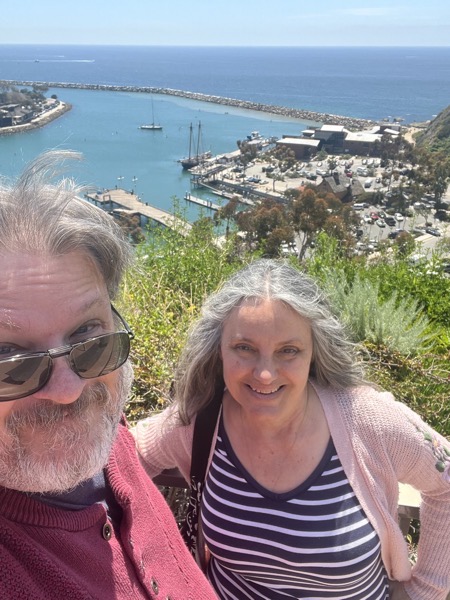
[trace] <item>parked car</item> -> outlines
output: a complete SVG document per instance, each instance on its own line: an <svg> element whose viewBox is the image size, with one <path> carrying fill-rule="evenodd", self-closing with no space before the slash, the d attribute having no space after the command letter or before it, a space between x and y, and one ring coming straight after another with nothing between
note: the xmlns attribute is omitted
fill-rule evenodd
<svg viewBox="0 0 450 600"><path fill-rule="evenodd" d="M385 228L386 226L386 224L384 220L382 219L377 219L376 224L381 228Z"/></svg>
<svg viewBox="0 0 450 600"><path fill-rule="evenodd" d="M392 227L396 225L396 221L395 221L394 217L390 216L386 216L384 219L385 223L389 226Z"/></svg>
<svg viewBox="0 0 450 600"><path fill-rule="evenodd" d="M400 222L404 220L404 216L400 213L396 212L398 213L395 213L394 217L396 221Z"/></svg>
<svg viewBox="0 0 450 600"><path fill-rule="evenodd" d="M437 237L441 236L441 232L436 228L432 227L427 227L425 231L429 234Z"/></svg>
<svg viewBox="0 0 450 600"><path fill-rule="evenodd" d="M374 223L374 219L369 215L364 215L363 217L363 221L368 224L372 224Z"/></svg>

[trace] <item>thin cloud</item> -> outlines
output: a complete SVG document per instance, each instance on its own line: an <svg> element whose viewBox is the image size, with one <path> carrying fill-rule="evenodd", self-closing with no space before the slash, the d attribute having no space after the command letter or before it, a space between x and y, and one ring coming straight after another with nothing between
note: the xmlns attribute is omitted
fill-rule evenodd
<svg viewBox="0 0 450 600"><path fill-rule="evenodd" d="M358 8L344 9L336 11L342 14L363 17L386 16L390 15L394 12L391 8L385 7L364 7L362 8Z"/></svg>

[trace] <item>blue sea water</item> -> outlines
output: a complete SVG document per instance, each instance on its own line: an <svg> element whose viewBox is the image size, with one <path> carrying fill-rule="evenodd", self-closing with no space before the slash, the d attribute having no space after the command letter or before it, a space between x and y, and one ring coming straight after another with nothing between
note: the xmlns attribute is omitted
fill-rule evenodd
<svg viewBox="0 0 450 600"><path fill-rule="evenodd" d="M431 119L450 103L450 48L222 48L174 47L68 46L0 45L0 79L165 87L329 113L377 120L388 116L404 118L406 123ZM97 187L113 187L118 183L127 189L133 188L151 204L168 209L174 196L181 198L190 187L189 176L182 172L177 160L187 153L189 124L201 121L205 148L215 153L236 150L236 141L257 130L266 135L298 134L308 123L173 97L155 95L153 101L155 117L163 126L163 132L141 131L138 125L151 121L151 100L147 94L59 89L50 90L74 106L71 111L44 128L28 133L0 138L0 174L7 176L16 175L25 163L45 149L58 147L74 149L83 153L85 161L77 170L78 178ZM189 216L194 219L198 209L191 206Z"/></svg>

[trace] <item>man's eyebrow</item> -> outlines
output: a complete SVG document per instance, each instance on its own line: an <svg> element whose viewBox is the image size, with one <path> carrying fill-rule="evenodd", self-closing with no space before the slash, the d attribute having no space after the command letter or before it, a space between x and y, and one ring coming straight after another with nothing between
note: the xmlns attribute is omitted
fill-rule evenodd
<svg viewBox="0 0 450 600"><path fill-rule="evenodd" d="M78 314L82 314L89 311L89 310L97 308L104 309L108 308L111 304L109 297L106 300L103 296L101 297L99 296L87 301L78 308L75 312Z"/></svg>

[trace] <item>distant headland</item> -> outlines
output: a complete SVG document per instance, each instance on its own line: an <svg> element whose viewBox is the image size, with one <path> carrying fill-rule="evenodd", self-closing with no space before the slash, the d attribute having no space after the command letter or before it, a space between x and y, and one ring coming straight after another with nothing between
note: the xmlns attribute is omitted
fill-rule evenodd
<svg viewBox="0 0 450 600"><path fill-rule="evenodd" d="M243 100L169 88L133 86L125 86L98 84L87 84L63 82L44 82L28 81L0 80L0 85L20 85L24 86L43 85L53 88L60 88L126 92L157 94L173 96L226 106L272 114L280 116L332 125L340 125L352 129L366 128L374 123L373 120L323 113L313 111L259 103Z"/></svg>

